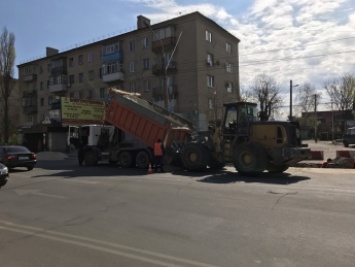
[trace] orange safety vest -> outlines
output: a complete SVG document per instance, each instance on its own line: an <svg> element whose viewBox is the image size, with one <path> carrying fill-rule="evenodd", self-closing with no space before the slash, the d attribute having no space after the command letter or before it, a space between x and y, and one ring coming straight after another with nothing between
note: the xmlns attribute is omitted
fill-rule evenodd
<svg viewBox="0 0 355 267"><path fill-rule="evenodd" d="M154 146L154 155L157 156L163 156L162 143L155 143Z"/></svg>

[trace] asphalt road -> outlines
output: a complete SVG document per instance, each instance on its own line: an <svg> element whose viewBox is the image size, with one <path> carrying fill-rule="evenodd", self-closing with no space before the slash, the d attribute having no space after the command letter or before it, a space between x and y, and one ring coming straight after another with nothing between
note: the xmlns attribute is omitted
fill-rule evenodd
<svg viewBox="0 0 355 267"><path fill-rule="evenodd" d="M291 168L283 175L265 174L259 177L243 177L230 168L218 173L195 173L183 172L148 174L142 170L106 166L92 167L79 167L74 160L43 161L31 172L19 170L11 173L9 183L0 190L0 252L1 266L155 266L196 266L200 267L227 266L355 266L355 169L315 169Z"/></svg>

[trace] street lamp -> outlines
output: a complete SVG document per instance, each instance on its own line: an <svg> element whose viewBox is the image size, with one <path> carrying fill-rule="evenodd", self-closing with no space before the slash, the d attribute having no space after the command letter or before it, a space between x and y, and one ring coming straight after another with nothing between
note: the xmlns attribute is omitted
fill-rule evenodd
<svg viewBox="0 0 355 267"><path fill-rule="evenodd" d="M289 120L292 121L292 89L293 87L297 87L299 86L298 84L294 85L292 85L292 80L290 80L290 107Z"/></svg>

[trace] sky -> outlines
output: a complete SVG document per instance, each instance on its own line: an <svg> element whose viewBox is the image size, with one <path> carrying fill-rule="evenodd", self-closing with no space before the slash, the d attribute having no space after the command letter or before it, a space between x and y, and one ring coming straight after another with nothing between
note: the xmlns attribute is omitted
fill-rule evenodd
<svg viewBox="0 0 355 267"><path fill-rule="evenodd" d="M355 0L215 0L211 1L197 0L65 0L58 1L37 0L0 0L0 26L15 34L16 65L45 56L46 46L57 48L60 52L136 29L137 15L143 15L149 18L153 24L182 15L197 11L213 20L240 40L239 52L240 58L240 77L241 87L247 89L254 77L259 74L265 74L272 77L279 83L286 102L290 89L290 80L299 87L292 90L301 90L303 84L310 83L326 99L323 87L324 81L334 79L348 73L355 75ZM15 77L18 77L16 68Z"/></svg>

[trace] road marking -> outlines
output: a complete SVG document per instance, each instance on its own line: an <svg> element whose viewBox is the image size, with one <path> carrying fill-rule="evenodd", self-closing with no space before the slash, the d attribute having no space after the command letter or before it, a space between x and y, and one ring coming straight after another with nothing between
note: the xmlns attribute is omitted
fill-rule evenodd
<svg viewBox="0 0 355 267"><path fill-rule="evenodd" d="M51 194L42 193L38 190L25 189L23 190L14 190L15 192L16 193L21 196L26 195L30 195L28 194L35 195L48 197L62 199L66 199L66 197L64 196L55 195Z"/></svg>
<svg viewBox="0 0 355 267"><path fill-rule="evenodd" d="M182 267L184 266L179 264L186 264L199 267L217 267L217 266L194 261L177 257L167 255L146 250L131 247L119 244L112 243L70 234L67 234L55 231L40 228L17 224L7 221L0 220L0 230L15 232L34 236L70 244L88 248L95 250L113 254L115 255L133 259L161 266L176 267ZM179 263L175 264L167 261L174 261ZM149 257L155 257L159 259L149 258ZM147 256L142 256L138 254L142 254Z"/></svg>

